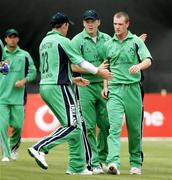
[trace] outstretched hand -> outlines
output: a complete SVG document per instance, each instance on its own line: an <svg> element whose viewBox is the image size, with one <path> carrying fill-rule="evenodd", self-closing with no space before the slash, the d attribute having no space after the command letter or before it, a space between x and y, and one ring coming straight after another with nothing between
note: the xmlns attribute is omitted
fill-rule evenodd
<svg viewBox="0 0 172 180"><path fill-rule="evenodd" d="M112 73L108 70L109 64L104 61L98 68L97 75L101 76L103 78L101 79L105 79L108 80L112 78Z"/></svg>
<svg viewBox="0 0 172 180"><path fill-rule="evenodd" d="M112 73L107 69L103 69L100 67L99 66L97 73L98 76L99 74L100 78L101 76L103 80L104 79L108 80L112 78Z"/></svg>
<svg viewBox="0 0 172 180"><path fill-rule="evenodd" d="M99 66L99 68L104 69L108 69L109 65L108 63L104 62Z"/></svg>
<svg viewBox="0 0 172 180"><path fill-rule="evenodd" d="M147 38L147 34L145 33L144 33L140 35L140 39L141 38L143 42L145 42Z"/></svg>
<svg viewBox="0 0 172 180"><path fill-rule="evenodd" d="M90 83L90 81L81 77L73 77L73 79L72 79L74 84L78 85L79 86L88 86Z"/></svg>

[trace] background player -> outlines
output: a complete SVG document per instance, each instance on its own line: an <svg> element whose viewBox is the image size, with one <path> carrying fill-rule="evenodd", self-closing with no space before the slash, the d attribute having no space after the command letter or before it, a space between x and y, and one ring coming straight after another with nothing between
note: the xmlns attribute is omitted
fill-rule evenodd
<svg viewBox="0 0 172 180"><path fill-rule="evenodd" d="M6 45L4 49L5 56L8 60L9 66L10 64L10 69L9 73L5 76L0 74L0 106L0 136L2 144L2 148L3 156L2 161L10 161L10 159L16 160L18 156L17 150L20 144L22 130L24 117L24 108L25 88L25 84L33 80L36 76L36 69L33 63L33 61L29 53L23 50L17 45L19 41L19 33L14 29L8 29L5 33L5 39ZM12 127L12 134L9 141L8 136L8 126Z"/></svg>
<svg viewBox="0 0 172 180"><path fill-rule="evenodd" d="M104 172L101 168L100 163L105 164L108 151L107 142L107 138L109 129L109 125L107 112L106 107L106 100L101 97L101 92L103 85L103 80L99 77L93 75L87 72L76 65L72 65L72 71L81 73L81 76L89 80L90 81L90 85L86 87L79 87L79 91L81 100L81 106L84 118L86 123L88 138L89 143L90 143L93 156L92 158L93 172L95 174L99 174ZM104 33L99 31L98 28L100 25L100 18L95 10L86 10L83 15L83 22L84 30L78 34L72 39L72 43L75 48L81 55L85 59L89 62L94 64L95 66L99 66L103 63L104 59L102 55L102 47L105 42L110 39L110 36ZM98 124L99 129L98 138L98 144L96 137L96 128Z"/></svg>

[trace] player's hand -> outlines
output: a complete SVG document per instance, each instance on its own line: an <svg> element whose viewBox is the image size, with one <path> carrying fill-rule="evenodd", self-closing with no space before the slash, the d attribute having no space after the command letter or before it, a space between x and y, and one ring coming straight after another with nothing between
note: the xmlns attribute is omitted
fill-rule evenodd
<svg viewBox="0 0 172 180"><path fill-rule="evenodd" d="M74 77L73 79L73 83L79 86L88 86L90 83L90 81L81 77Z"/></svg>
<svg viewBox="0 0 172 180"><path fill-rule="evenodd" d="M140 39L141 38L143 42L145 42L147 38L147 34L145 33L144 33L140 35Z"/></svg>
<svg viewBox="0 0 172 180"><path fill-rule="evenodd" d="M20 88L24 86L25 85L27 81L25 77L24 79L16 81L15 86L16 88Z"/></svg>
<svg viewBox="0 0 172 180"><path fill-rule="evenodd" d="M99 68L104 69L108 69L109 65L106 60L99 66Z"/></svg>
<svg viewBox="0 0 172 180"><path fill-rule="evenodd" d="M129 73L133 75L139 72L141 69L139 64L135 65L134 65L129 68Z"/></svg>
<svg viewBox="0 0 172 180"><path fill-rule="evenodd" d="M112 73L107 69L103 69L100 67L99 66L97 73L95 73L104 79L108 80L112 78Z"/></svg>
<svg viewBox="0 0 172 180"><path fill-rule="evenodd" d="M109 94L108 89L109 88L103 88L103 90L101 92L101 96L105 99L109 98L108 97L108 92Z"/></svg>

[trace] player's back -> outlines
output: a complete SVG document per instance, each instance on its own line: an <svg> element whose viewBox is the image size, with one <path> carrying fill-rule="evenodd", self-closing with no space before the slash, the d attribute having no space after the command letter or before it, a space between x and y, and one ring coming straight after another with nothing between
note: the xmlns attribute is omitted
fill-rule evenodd
<svg viewBox="0 0 172 180"><path fill-rule="evenodd" d="M70 84L71 82L71 76L70 63L69 65L70 60L68 57L68 56L65 51L65 45L68 41L68 39L64 37L58 32L54 31L51 31L47 33L47 35L42 41L39 48L40 60L40 64L41 80L40 84L59 84L57 85L64 84Z"/></svg>

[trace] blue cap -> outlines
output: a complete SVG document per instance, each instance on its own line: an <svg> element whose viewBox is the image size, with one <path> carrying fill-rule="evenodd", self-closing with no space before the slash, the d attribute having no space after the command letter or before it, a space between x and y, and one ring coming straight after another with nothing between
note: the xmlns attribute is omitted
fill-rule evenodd
<svg viewBox="0 0 172 180"><path fill-rule="evenodd" d="M94 10L88 10L84 12L83 16L83 20L89 20L87 19L95 20L99 20L100 19L96 11Z"/></svg>
<svg viewBox="0 0 172 180"><path fill-rule="evenodd" d="M74 24L69 18L67 15L61 12L57 12L54 16L53 14L52 20L51 18L50 24L54 25L58 24L69 23L72 25Z"/></svg>

